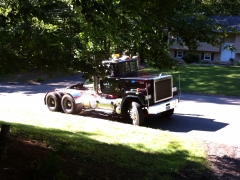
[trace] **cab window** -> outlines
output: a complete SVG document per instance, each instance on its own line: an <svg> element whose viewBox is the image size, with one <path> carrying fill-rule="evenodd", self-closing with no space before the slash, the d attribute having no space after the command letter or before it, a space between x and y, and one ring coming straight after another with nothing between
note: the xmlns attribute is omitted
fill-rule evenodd
<svg viewBox="0 0 240 180"><path fill-rule="evenodd" d="M119 70L121 75L125 74L130 71L130 68L128 63L120 63L118 64Z"/></svg>
<svg viewBox="0 0 240 180"><path fill-rule="evenodd" d="M130 62L131 71L138 71L138 66L137 61L134 61Z"/></svg>

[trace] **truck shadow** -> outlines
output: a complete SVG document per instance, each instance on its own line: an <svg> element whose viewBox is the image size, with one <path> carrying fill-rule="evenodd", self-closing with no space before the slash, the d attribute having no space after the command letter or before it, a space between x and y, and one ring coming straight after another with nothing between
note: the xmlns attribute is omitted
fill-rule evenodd
<svg viewBox="0 0 240 180"><path fill-rule="evenodd" d="M111 112L106 111L106 112L91 110L87 110L82 112L81 111L80 116L82 116L101 119L103 120L106 120L114 122L118 122L126 124L131 124L131 121L116 114L112 114Z"/></svg>
<svg viewBox="0 0 240 180"><path fill-rule="evenodd" d="M202 115L190 114L185 114L175 113L175 114L168 118L161 117L161 115L155 115L149 116L146 118L145 125L146 127L156 129L160 129L165 131L176 132L181 132L186 133L194 130L203 131L214 132L219 130L230 124L215 121L215 119L204 118Z"/></svg>
<svg viewBox="0 0 240 180"><path fill-rule="evenodd" d="M194 130L203 131L214 132L219 130L223 128L229 124L226 123L218 122L213 119L205 118L200 115L192 114L179 114L175 113L172 117L166 118L160 116L162 115L150 115L146 117L145 116L145 121L143 127L151 128L156 129L173 132L181 132L186 133ZM118 122L126 124L131 124L130 120L120 117L120 116L105 112L93 111L85 111L79 115L88 117L97 118L98 118L115 122Z"/></svg>

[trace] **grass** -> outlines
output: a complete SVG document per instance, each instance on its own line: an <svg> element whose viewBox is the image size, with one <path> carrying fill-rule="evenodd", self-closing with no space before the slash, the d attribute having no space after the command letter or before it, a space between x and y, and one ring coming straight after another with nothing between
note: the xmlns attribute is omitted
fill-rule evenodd
<svg viewBox="0 0 240 180"><path fill-rule="evenodd" d="M190 174L200 175L198 173L205 170L206 162L204 149L194 139L179 137L173 134L165 133L165 132L144 127L139 127L128 124L119 123L91 118L82 117L57 113L53 113L49 112L44 115L42 113L32 112L29 114L26 112L25 116L20 116L16 121L14 115L10 118L4 121L4 116L1 116L0 124L11 124L11 135L16 137L41 141L45 143L50 147L54 148L59 156L67 156L72 159L74 159L81 163L78 175L80 179L89 169L88 164L95 164L90 168L96 168L96 173L99 165L103 166L97 179L104 179L108 176L111 179L174 179L180 176L182 172L191 167L193 171L189 170ZM88 174L89 179L94 179L95 174ZM114 166L114 175L111 176L109 172ZM25 124L22 124L25 118Z"/></svg>
<svg viewBox="0 0 240 180"><path fill-rule="evenodd" d="M191 65L184 65L180 66L178 71L161 71L168 74L172 74L174 79L174 85L179 88L179 78L180 80L180 88L181 92L188 93L206 94L213 95L237 96L240 96L240 66L211 66ZM152 74L155 74L159 73L159 70L149 67L140 71L145 72Z"/></svg>

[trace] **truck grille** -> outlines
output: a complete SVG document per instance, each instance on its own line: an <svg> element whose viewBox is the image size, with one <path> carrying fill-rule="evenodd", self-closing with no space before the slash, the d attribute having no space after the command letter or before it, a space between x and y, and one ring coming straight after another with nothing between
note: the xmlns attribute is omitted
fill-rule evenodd
<svg viewBox="0 0 240 180"><path fill-rule="evenodd" d="M154 102L157 103L168 99L173 97L172 92L172 79L171 77L167 77L169 78L159 79L154 81Z"/></svg>

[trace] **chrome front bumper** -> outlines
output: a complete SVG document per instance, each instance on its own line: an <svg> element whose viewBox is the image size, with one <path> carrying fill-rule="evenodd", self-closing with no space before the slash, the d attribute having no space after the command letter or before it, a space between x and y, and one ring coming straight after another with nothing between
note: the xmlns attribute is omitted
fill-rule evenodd
<svg viewBox="0 0 240 180"><path fill-rule="evenodd" d="M174 97L170 100L162 102L149 106L148 110L148 114L157 114L168 110L173 109L178 106L179 102L179 97Z"/></svg>

